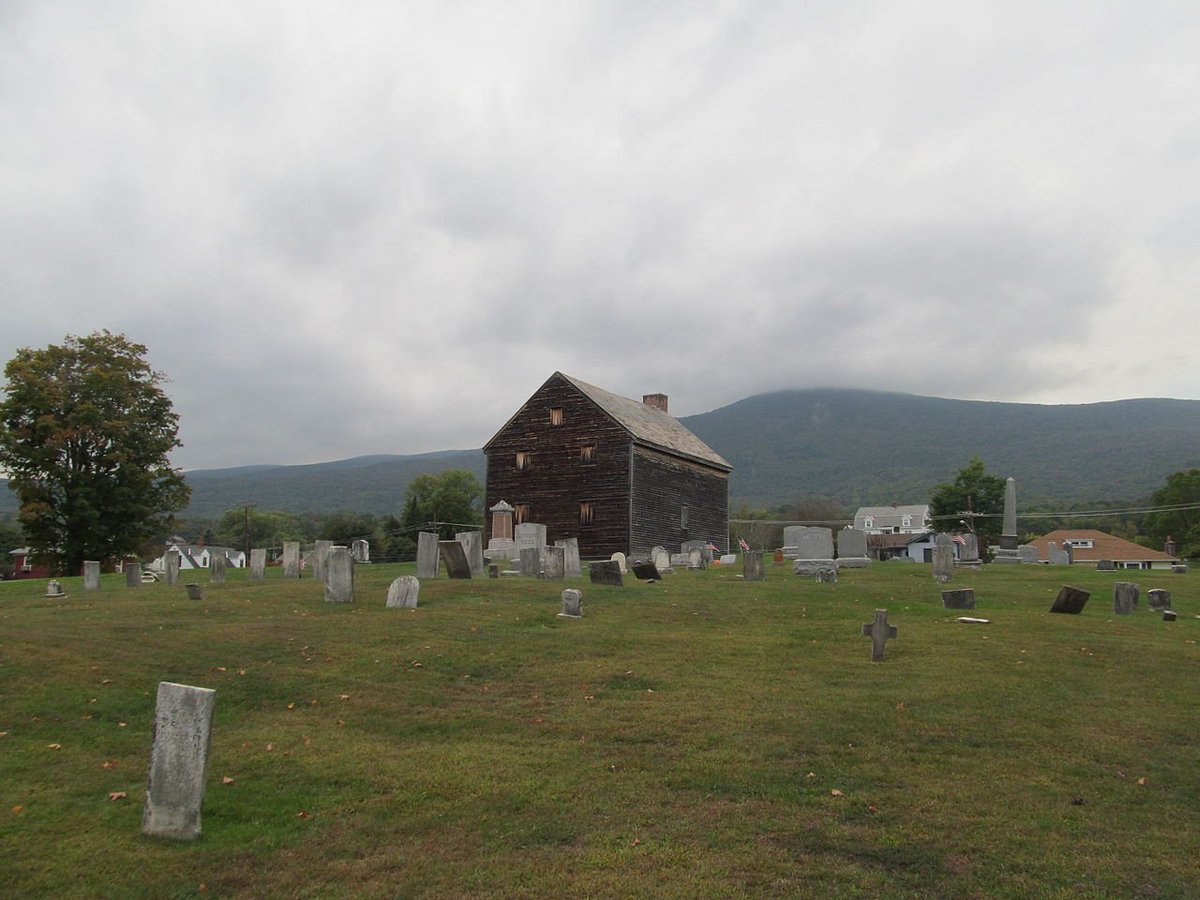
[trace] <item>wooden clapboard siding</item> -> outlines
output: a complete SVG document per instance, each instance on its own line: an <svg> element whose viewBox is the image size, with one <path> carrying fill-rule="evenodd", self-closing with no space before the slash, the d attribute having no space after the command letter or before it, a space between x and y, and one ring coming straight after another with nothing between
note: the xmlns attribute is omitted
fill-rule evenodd
<svg viewBox="0 0 1200 900"><path fill-rule="evenodd" d="M636 555L646 555L653 546L660 545L676 553L684 540L706 540L725 550L727 542L728 526L728 479L726 473L641 446L633 448L633 495L630 552ZM684 505L688 509L686 530L682 526L681 509Z"/></svg>

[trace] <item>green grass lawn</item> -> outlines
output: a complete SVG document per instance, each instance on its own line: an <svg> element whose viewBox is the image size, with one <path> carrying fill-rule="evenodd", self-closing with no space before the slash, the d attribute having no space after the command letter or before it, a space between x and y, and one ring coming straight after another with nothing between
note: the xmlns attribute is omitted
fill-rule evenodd
<svg viewBox="0 0 1200 900"><path fill-rule="evenodd" d="M560 583L518 579L423 582L418 610L385 609L386 585L410 566L359 566L355 605L328 604L314 581L250 583L240 571L193 603L180 585L125 588L121 576L105 576L102 592L84 594L80 578L63 579L68 600L47 600L42 581L0 583L0 887L3 896L674 896L827 896L1200 897L1200 647L1200 606L1193 576L999 565L957 577L950 587L974 587L987 626L956 624L927 565L882 564L823 585L769 565L767 582L743 583L729 567L612 589L584 583L584 619L558 619ZM193 843L165 843L140 836L157 683L166 680L216 689L217 698L202 839ZM1179 621L1166 624L1143 603L1132 617L1112 616L1111 584L1118 577L1172 590ZM878 664L859 629L883 607L900 631ZM1050 602L1064 583L1093 591L1081 616L1049 615Z"/></svg>

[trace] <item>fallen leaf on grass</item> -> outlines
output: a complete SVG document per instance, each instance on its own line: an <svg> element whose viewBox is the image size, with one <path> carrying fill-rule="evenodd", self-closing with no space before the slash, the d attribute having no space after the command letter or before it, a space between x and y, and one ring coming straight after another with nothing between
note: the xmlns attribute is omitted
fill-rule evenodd
<svg viewBox="0 0 1200 900"><path fill-rule="evenodd" d="M303 739L304 746L310 746L311 742L311 740L308 736L304 736Z"/></svg>
<svg viewBox="0 0 1200 900"><path fill-rule="evenodd" d="M23 805L16 805L11 808L12 814L20 814L23 810Z"/></svg>
<svg viewBox="0 0 1200 900"><path fill-rule="evenodd" d="M350 695L348 694L340 694L339 697L340 700L345 701L350 699Z"/></svg>
<svg viewBox="0 0 1200 900"><path fill-rule="evenodd" d="M239 669L238 671L238 675L241 676L245 676L246 674L246 669Z"/></svg>
<svg viewBox="0 0 1200 900"><path fill-rule="evenodd" d="M124 722L118 722L118 727L123 728L127 727L128 723Z"/></svg>
<svg viewBox="0 0 1200 900"><path fill-rule="evenodd" d="M127 793L123 791L114 791L108 793L108 801L115 801L127 799Z"/></svg>
<svg viewBox="0 0 1200 900"><path fill-rule="evenodd" d="M302 810L297 814L297 818L302 819L307 819L310 817L308 812L306 810Z"/></svg>
<svg viewBox="0 0 1200 900"><path fill-rule="evenodd" d="M119 765L119 762L115 760L106 761L101 764L102 768L107 770L115 768Z"/></svg>
<svg viewBox="0 0 1200 900"><path fill-rule="evenodd" d="M222 784L227 785L235 784L235 779L229 776L222 776Z"/></svg>
<svg viewBox="0 0 1200 900"><path fill-rule="evenodd" d="M62 745L59 743L52 743L47 745L47 749L58 750L62 749Z"/></svg>
<svg viewBox="0 0 1200 900"><path fill-rule="evenodd" d="M295 708L295 704L294 702L287 704L287 710L291 710Z"/></svg>
<svg viewBox="0 0 1200 900"><path fill-rule="evenodd" d="M103 685L107 685L111 683L111 679L106 678L101 681L102 686Z"/></svg>
<svg viewBox="0 0 1200 900"><path fill-rule="evenodd" d="M265 751L267 752L271 752L275 749L273 743L267 743L265 746Z"/></svg>
<svg viewBox="0 0 1200 900"><path fill-rule="evenodd" d="M1145 786L1147 779L1144 777L1140 777L1136 783L1140 786Z"/></svg>
<svg viewBox="0 0 1200 900"><path fill-rule="evenodd" d="M844 793L838 789L832 789L830 793L834 797L843 797Z"/></svg>
<svg viewBox="0 0 1200 900"><path fill-rule="evenodd" d="M632 841L632 846L639 846L641 843L640 839L636 838Z"/></svg>
<svg viewBox="0 0 1200 900"><path fill-rule="evenodd" d="M875 805L868 806L868 812L873 815L878 813L878 809Z"/></svg>

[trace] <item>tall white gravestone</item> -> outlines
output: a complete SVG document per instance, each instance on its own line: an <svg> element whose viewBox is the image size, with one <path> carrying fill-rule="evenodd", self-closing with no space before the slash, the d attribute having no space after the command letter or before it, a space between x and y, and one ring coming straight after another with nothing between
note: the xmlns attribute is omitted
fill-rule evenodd
<svg viewBox="0 0 1200 900"><path fill-rule="evenodd" d="M300 546L299 542L284 541L283 544L283 577L291 579L300 577Z"/></svg>
<svg viewBox="0 0 1200 900"><path fill-rule="evenodd" d="M85 561L83 565L84 587L84 591L96 591L100 590L100 585L101 565L99 561Z"/></svg>
<svg viewBox="0 0 1200 900"><path fill-rule="evenodd" d="M354 571L355 561L349 549L343 546L332 546L326 555L324 580L325 584L324 597L326 602L354 603Z"/></svg>
<svg viewBox="0 0 1200 900"><path fill-rule="evenodd" d="M249 568L249 576L251 580L262 581L265 577L266 555L266 548L253 548L250 553Z"/></svg>
<svg viewBox="0 0 1200 900"><path fill-rule="evenodd" d="M197 839L201 833L201 811L204 795L211 736L211 724L215 702L215 690L164 682L158 686L155 716L155 728L142 825L143 835L183 840Z"/></svg>

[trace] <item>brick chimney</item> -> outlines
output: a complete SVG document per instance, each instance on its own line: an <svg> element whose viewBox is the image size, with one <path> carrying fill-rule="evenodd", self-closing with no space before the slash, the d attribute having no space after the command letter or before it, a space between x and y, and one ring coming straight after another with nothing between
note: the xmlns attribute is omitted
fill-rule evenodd
<svg viewBox="0 0 1200 900"><path fill-rule="evenodd" d="M660 410L666 414L668 411L668 395L661 393L648 394L643 396L643 404Z"/></svg>

